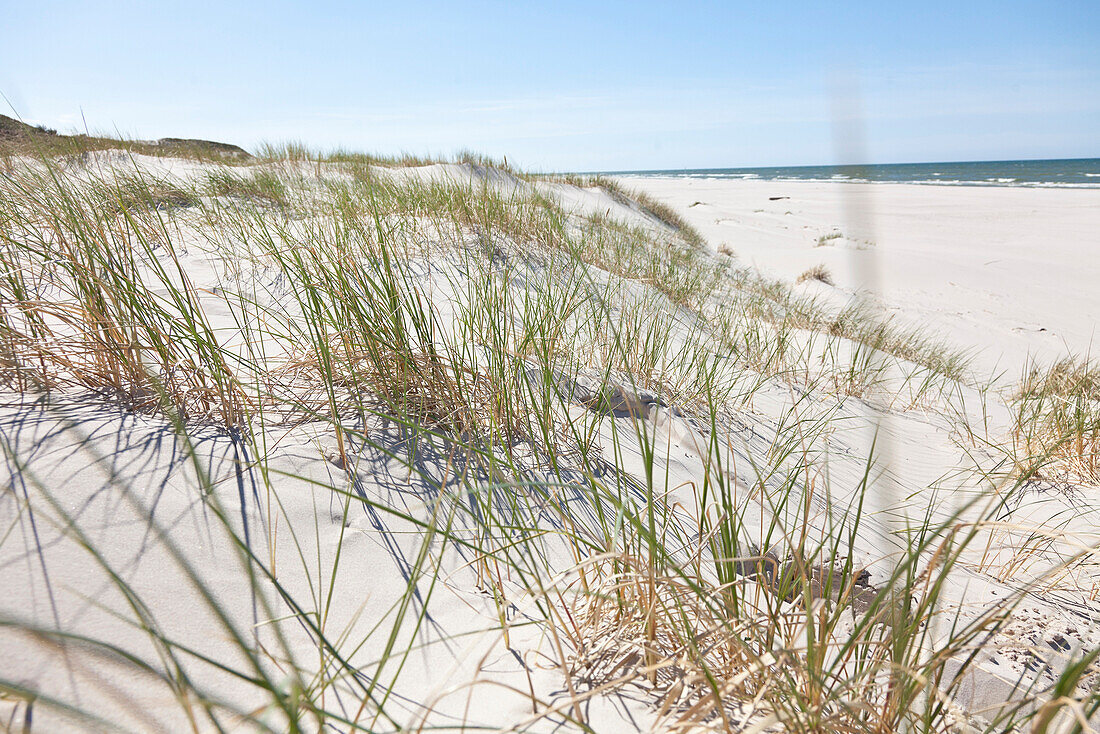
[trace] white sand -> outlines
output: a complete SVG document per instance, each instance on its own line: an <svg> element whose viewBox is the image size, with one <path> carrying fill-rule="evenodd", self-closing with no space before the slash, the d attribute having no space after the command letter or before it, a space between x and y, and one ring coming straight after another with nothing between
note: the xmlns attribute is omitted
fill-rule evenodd
<svg viewBox="0 0 1100 734"><path fill-rule="evenodd" d="M1015 381L1029 353L1045 361L1069 354L1100 354L1100 271L1100 189L1074 189L831 183L812 182L628 177L621 182L670 204L702 233L712 247L730 246L743 263L791 281L813 265L824 264L834 276L835 290L815 284L809 285L840 301L862 287L877 291L891 312L976 353L975 368L987 373L999 368ZM845 236L816 248L818 237L836 231Z"/></svg>
<svg viewBox="0 0 1100 734"><path fill-rule="evenodd" d="M16 492L30 502L34 511L19 512L11 495L0 506L5 527L15 526L0 547L0 573L5 591L0 616L109 643L152 661L158 657L146 633L132 624L137 616L107 574L107 564L131 586L154 621L173 643L248 673L250 667L171 549L175 547L205 585L246 643L263 645L262 666L279 683L289 680L276 663L290 654L308 670L317 663L317 648L268 580L259 580L256 595L231 534L243 541L307 614L323 615L323 630L364 674L361 685L345 685L325 696L330 708L355 712L393 626L397 627L398 655L379 675L380 697L392 686L387 712L400 725L508 727L532 718L531 685L543 711L564 693L562 674L546 661L552 652L539 627L523 626L523 598L517 595L509 648L504 644L490 594L476 583L469 555L453 549L417 568L424 530L391 514L344 503L330 488L361 493L384 506L428 522L433 493L448 458L430 453L420 457L426 476L411 474L377 448L355 449L352 479L322 456L334 448L332 434L317 426L272 430L267 438L274 484L265 488L246 446L217 431L197 431L192 437L203 470L214 484L215 494L204 501L200 482L179 438L160 420L137 417L95 402L58 400L48 407L31 402L0 407L0 427L20 459L19 471L9 462ZM0 628L0 656L6 674L47 696L74 704L112 724L101 728L86 720L66 720L44 705L36 707L34 731L110 731L177 732L189 729L181 707L167 685L77 641L64 648L42 643L27 634ZM265 702L258 689L177 651L177 660L207 694L245 712ZM593 724L622 721L622 709L648 722L646 707L609 698L593 702L588 712ZM405 440L397 430L371 429L372 443L400 454ZM411 580L419 585L418 601L401 617L395 607ZM90 554L75 529L102 555L102 564ZM220 717L230 730L241 730L232 716ZM435 563L441 564L440 582L431 583ZM276 626L287 642L285 650L274 635ZM404 661L400 652L411 643L413 651ZM553 716L536 730L553 729ZM273 711L267 720L277 727L280 719ZM0 719L6 720L8 705L0 705Z"/></svg>
<svg viewBox="0 0 1100 734"><path fill-rule="evenodd" d="M745 262L790 279L812 264L827 263L840 288L805 285L843 301L855 287L878 284L858 271L863 264L878 267L885 300L903 316L965 344L983 347L982 363L1016 367L1029 350L1047 356L1087 348L1100 307L1097 254L1100 192L696 181L655 179L628 182L677 207L716 248L728 243ZM263 664L278 677L275 628L308 669L316 655L305 633L265 580L270 610L255 598L223 523L200 494L200 483L165 420L124 414L97 401L60 399L45 407L7 395L0 419L13 489L0 500L0 571L2 616L111 641L128 650L150 657L148 635L110 616L136 617L83 546L65 514L139 591L157 623L175 640L232 665L239 663L225 632L150 523L150 516L214 591L245 639L259 639L272 654ZM289 591L325 613L325 633L340 638L353 663L368 671L380 655L423 537L411 523L352 505L346 517L334 486L425 520L450 456L420 455L424 476L415 476L375 447L358 450L351 475L327 461L336 439L322 424L273 428L265 438L273 481L268 487L240 446L218 432L196 434L196 454L215 483L214 498L235 535L247 538L256 555ZM413 631L417 608L397 623L399 647L417 639L387 707L400 725L512 727L531 716L530 689L543 705L564 701L565 683L542 627L513 628L510 650L504 645L490 595L477 585L470 559L452 549L439 560L442 581L430 590L425 623ZM35 689L141 731L179 731L185 723L169 689L75 645L57 650L9 627L0 632L0 657L10 674ZM878 447L895 448L881 483L911 518L946 515L974 485L951 474L965 462L945 419L913 411L892 416L882 427ZM828 437L831 504L841 508L854 499L872 437L861 402L810 401L804 409L809 416L836 412L841 427ZM654 413L659 466L673 502L692 508L692 487L705 473L700 455L705 436L680 418ZM791 397L786 385L763 387L731 442L739 485L752 485L751 458L763 456ZM1083 600L1051 593L1028 601L1029 618L1045 637L1027 641L1041 647L1056 633L1084 646L1100 644L1095 625L1081 624ZM611 696L594 698L585 711L596 731L647 731L654 710L640 702ZM1053 494L1032 497L1016 510L1032 524L1060 524L1072 509L1071 529L1095 527L1095 504ZM963 570L947 598L971 619L1007 587L973 570ZM871 516L861 528L862 558L877 579L888 574L894 520ZM604 416L596 420L597 445L609 452L613 427L623 445L617 463L644 483L644 471L629 418ZM1019 675L1020 666L991 657L982 662L988 676L963 692L964 703L979 707L1005 701L1006 686L993 683ZM189 659L183 667L199 676L202 686L246 710L260 700L253 688ZM602 192L555 184L537 184L579 211L636 215ZM222 265L193 248L184 263L197 285L214 291ZM408 446L393 427L370 426L371 440L405 458ZM846 196L860 199L859 211L873 214L874 229L843 216ZM40 710L36 719L44 732L84 728ZM466 167L440 167L395 175L478 177ZM232 331L233 323L210 295L209 306L216 327ZM837 226L850 238L819 249L813 243ZM529 600L520 590L508 590L518 623ZM551 544L547 553L559 569L571 564L563 549ZM832 509L820 498L814 522L823 528ZM507 190L526 183L496 174L490 182ZM379 685L391 685L398 663L384 669ZM338 705L353 715L360 702L352 696ZM994 414L992 432L1004 431L1003 414ZM194 174L194 166L179 164L175 175ZM552 729L561 717L550 717L539 728Z"/></svg>

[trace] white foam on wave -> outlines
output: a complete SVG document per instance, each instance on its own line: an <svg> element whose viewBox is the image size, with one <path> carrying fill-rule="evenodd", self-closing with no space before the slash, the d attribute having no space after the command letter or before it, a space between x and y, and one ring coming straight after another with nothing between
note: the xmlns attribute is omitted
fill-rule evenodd
<svg viewBox="0 0 1100 734"><path fill-rule="evenodd" d="M784 182L797 182L830 184L843 183L906 184L916 185L1000 187L1100 189L1100 182L1085 182L1071 183L1063 181L1043 181L1004 177L972 178L941 178L947 174L940 172L929 172L930 178L907 180L872 180L865 178L854 178L844 174L837 174L827 177L821 175L809 176L739 172L722 173L698 172L667 172L615 174L625 179L638 178L666 177L714 182L735 180L750 181L754 180ZM1076 174L1092 178L1100 178L1100 173L1085 173Z"/></svg>
<svg viewBox="0 0 1100 734"><path fill-rule="evenodd" d="M1073 183L1051 182L1040 182L1028 184L1027 185L1036 187L1051 188L1073 188L1096 189L1100 189L1100 184L1094 183Z"/></svg>

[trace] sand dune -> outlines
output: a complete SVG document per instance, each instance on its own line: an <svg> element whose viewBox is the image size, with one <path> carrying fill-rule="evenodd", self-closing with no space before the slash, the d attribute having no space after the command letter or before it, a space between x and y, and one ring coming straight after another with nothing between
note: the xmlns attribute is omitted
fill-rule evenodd
<svg viewBox="0 0 1100 734"><path fill-rule="evenodd" d="M281 159L233 169L189 160L99 153L52 168L29 158L6 186L5 397L0 423L10 485L0 501L0 606L5 722L41 730L223 731L471 729L628 731L836 726L911 724L941 690L950 702L929 714L938 729L1011 725L1036 711L1082 652L1100 647L1095 482L1082 472L1092 450L1057 445L1021 446L1019 398L981 380L995 366L1018 372L1029 353L1047 359L1087 348L1096 315L1096 192L632 180L701 231L707 246L697 249L685 228L604 182L536 178L470 161L422 166ZM961 348L983 348L969 368L942 358L949 348L921 337L836 320L855 289L879 285L887 310ZM1092 706L1098 670L1088 663L1066 684L1068 697ZM819 262L834 272L836 285L789 283ZM846 219L846 192L860 207Z"/></svg>

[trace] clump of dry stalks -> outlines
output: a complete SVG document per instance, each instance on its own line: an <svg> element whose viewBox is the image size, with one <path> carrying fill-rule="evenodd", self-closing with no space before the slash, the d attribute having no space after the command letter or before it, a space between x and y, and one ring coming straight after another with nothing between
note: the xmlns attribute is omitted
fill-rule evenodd
<svg viewBox="0 0 1100 734"><path fill-rule="evenodd" d="M648 561L623 554L600 558L586 567L585 584L599 578L599 585L577 595L566 629L575 652L570 665L580 697L615 691L648 700L656 709L661 731L757 731L776 726L792 731L892 731L912 713L904 709L915 693L909 684L896 687L889 672L898 659L889 639L895 632L910 636L928 620L912 621L909 614L923 614L930 606L916 600L891 602L838 568L779 561L771 554L733 560L742 573L725 585L700 577L684 576L680 567L658 575L647 567Z"/></svg>
<svg viewBox="0 0 1100 734"><path fill-rule="evenodd" d="M1100 484L1100 367L1087 360L1065 358L1045 369L1037 365L1030 365L1013 399L1014 414L1013 445L1017 475L1026 480L1035 479Z"/></svg>

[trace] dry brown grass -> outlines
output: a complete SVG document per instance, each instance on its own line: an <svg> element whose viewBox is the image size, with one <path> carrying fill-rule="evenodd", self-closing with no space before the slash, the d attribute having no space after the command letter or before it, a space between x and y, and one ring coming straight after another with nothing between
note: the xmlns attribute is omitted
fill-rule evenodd
<svg viewBox="0 0 1100 734"><path fill-rule="evenodd" d="M1014 420L1012 446L1017 475L1027 478L1080 481L1100 484L1100 367L1087 360L1065 358L1045 368L1038 365L1029 366L1013 398Z"/></svg>
<svg viewBox="0 0 1100 734"><path fill-rule="evenodd" d="M826 266L819 264L808 269L799 275L795 282L801 283L813 280L832 286L834 284L832 276Z"/></svg>
<svg viewBox="0 0 1100 734"><path fill-rule="evenodd" d="M306 410L302 415L321 413L329 406L324 386L331 385L340 391L336 397L338 410L359 409L367 402L375 403L419 426L444 430L454 435L477 435L494 428L520 436L522 405L507 405L500 400L501 394L486 375L457 364L436 352L403 353L363 341L361 333L330 334L327 355L311 349L272 370L267 377L269 394L287 396L284 402Z"/></svg>
<svg viewBox="0 0 1100 734"><path fill-rule="evenodd" d="M909 709L921 688L895 684L890 671L909 653L891 644L892 632L918 636L932 605L916 600L907 603L877 601L838 568L826 583L817 566L789 563L781 577L770 572L769 557L732 559L745 573L726 585L680 573L656 574L649 559L620 554L595 558L584 568L586 584L601 578L600 585L577 595L565 630L574 653L569 666L580 696L628 691L647 699L657 711L658 730L676 732L767 730L806 732L892 732L913 714ZM961 653L962 646L950 650L924 674L938 677L951 654ZM829 601L820 598L824 583L835 584Z"/></svg>
<svg viewBox="0 0 1100 734"><path fill-rule="evenodd" d="M249 413L247 400L199 305L199 295L179 272L168 229L151 204L157 200L158 184L138 186L133 180L109 191L107 208L102 206L103 191L80 189L56 175L9 180L0 189L8 226L1 232L0 331L5 378L19 390L49 390L78 386L106 393L139 410L169 408L181 417L239 425ZM167 246L167 264L158 264L156 250Z"/></svg>

